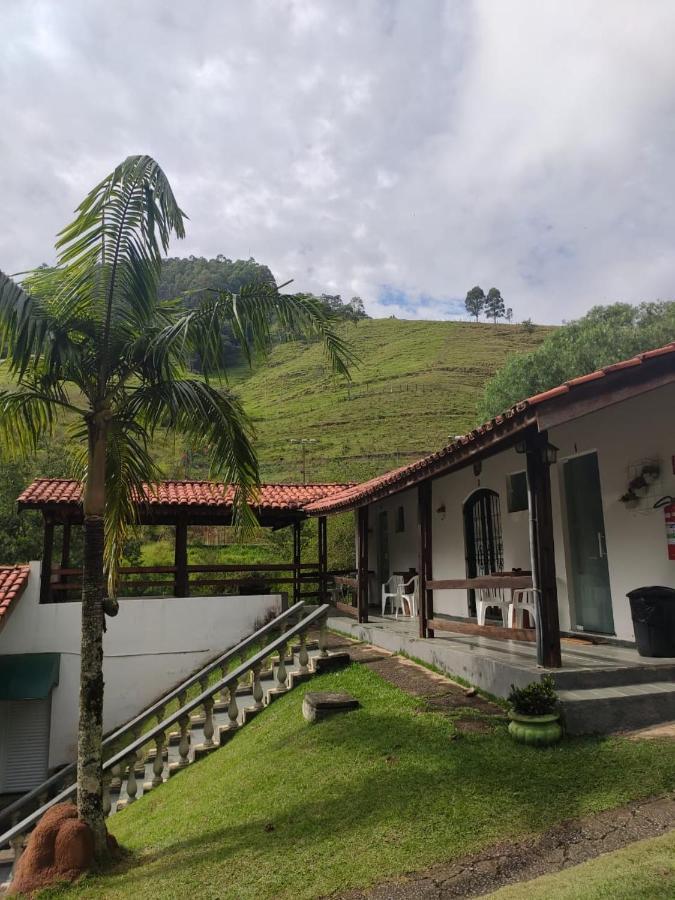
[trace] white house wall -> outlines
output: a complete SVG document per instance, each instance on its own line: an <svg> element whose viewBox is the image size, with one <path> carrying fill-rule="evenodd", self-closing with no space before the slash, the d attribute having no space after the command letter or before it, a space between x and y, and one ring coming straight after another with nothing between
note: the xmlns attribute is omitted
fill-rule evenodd
<svg viewBox="0 0 675 900"><path fill-rule="evenodd" d="M635 640L626 592L641 585L658 584L675 587L675 562L668 559L663 509L653 509L653 501L662 495L675 495L673 460L675 453L675 386L669 385L585 416L550 431L549 440L559 448L558 463L551 467L552 503L560 623L562 630L574 629L575 620L567 573L568 557L562 477L564 459L596 450L598 456L615 628L618 639ZM504 551L504 569L531 569L527 511L507 512L507 475L525 470L525 459L512 448L482 461L481 473L476 477L471 466L432 481L432 571L435 579L463 578L466 574L463 505L470 495L479 488L487 488L499 494ZM369 506L369 568L377 574L378 521L380 511L388 511L390 571L404 571L417 566L417 488L412 488ZM619 501L636 469L651 459L659 462L662 476L636 510L628 509ZM434 611L444 615L467 616L467 591L434 591ZM403 504L405 512L405 532L395 533L396 509ZM380 595L378 574L371 576L371 603Z"/></svg>
<svg viewBox="0 0 675 900"><path fill-rule="evenodd" d="M597 451L605 525L606 543L616 636L621 639L634 640L634 635L626 593L636 587L656 584L675 587L675 562L668 559L663 509L653 509L654 500L664 495L675 496L675 476L672 471L675 452L675 386L669 385L615 405L550 430L549 440L559 448L558 465L552 468L556 561L561 616L569 616L571 598L566 574L561 462L566 458L592 451ZM646 460L658 460L661 472L660 481L650 487L649 494L635 510L627 509L619 499L626 491L632 473Z"/></svg>
<svg viewBox="0 0 675 900"><path fill-rule="evenodd" d="M106 620L108 629L104 637L104 730L109 731L127 721L220 652L235 644L253 631L255 623L271 607L280 607L279 595L120 599L120 611L116 618ZM72 761L76 754L80 656L80 602L39 604L40 563L35 562L25 591L0 635L0 655L51 652L61 653L59 685L53 691L49 764L53 767Z"/></svg>

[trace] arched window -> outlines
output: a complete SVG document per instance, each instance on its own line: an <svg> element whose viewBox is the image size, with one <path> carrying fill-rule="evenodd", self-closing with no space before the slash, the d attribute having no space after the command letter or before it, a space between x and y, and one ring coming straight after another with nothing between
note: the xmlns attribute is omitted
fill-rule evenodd
<svg viewBox="0 0 675 900"><path fill-rule="evenodd" d="M464 508L465 543L467 576L470 578L502 571L504 562L499 494L489 489L478 489L465 501ZM475 592L469 590L469 615L475 615Z"/></svg>

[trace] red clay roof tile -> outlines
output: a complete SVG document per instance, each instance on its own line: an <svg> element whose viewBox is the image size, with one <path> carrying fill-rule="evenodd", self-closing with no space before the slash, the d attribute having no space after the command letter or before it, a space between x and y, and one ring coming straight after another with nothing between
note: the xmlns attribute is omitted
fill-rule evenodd
<svg viewBox="0 0 675 900"><path fill-rule="evenodd" d="M0 566L0 629L3 626L9 613L11 607L22 593L27 584L31 568L27 565L16 565L14 566Z"/></svg>
<svg viewBox="0 0 675 900"><path fill-rule="evenodd" d="M235 491L232 485L205 481L166 481L153 485L146 485L144 495L135 499L152 507L232 507ZM262 484L258 490L255 505L257 509L274 510L289 510L302 509L307 503L339 493L350 485L343 483L327 483L323 484ZM36 480L25 489L18 498L19 507L43 507L47 505L78 505L81 501L81 484L77 480L65 479L42 479Z"/></svg>

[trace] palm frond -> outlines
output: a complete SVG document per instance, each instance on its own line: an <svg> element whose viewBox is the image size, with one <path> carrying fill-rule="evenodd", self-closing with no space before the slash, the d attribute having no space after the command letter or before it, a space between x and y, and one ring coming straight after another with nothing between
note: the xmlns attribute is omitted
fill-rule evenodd
<svg viewBox="0 0 675 900"><path fill-rule="evenodd" d="M25 454L35 452L46 438L52 435L61 404L47 394L37 393L29 387L20 387L13 391L0 390L0 441L5 449L11 453Z"/></svg>
<svg viewBox="0 0 675 900"><path fill-rule="evenodd" d="M234 517L237 525L253 524L254 518L249 508L259 481L258 463L252 442L252 426L239 401L231 392L196 379L184 378L143 385L131 391L122 413L124 418L140 423L151 438L158 430L165 429L181 433L191 442L200 443L208 449L211 473L234 485L236 493Z"/></svg>
<svg viewBox="0 0 675 900"><path fill-rule="evenodd" d="M184 235L184 214L178 205L166 176L159 165L149 156L130 156L95 187L78 207L76 219L60 233L57 245L59 252L58 265L70 272L71 300L89 304L89 315L99 326L101 347L101 381L105 383L115 352L115 341L126 341L138 331L139 323L152 321L163 252L167 251L172 232L181 239ZM75 290L78 283L83 290Z"/></svg>
<svg viewBox="0 0 675 900"><path fill-rule="evenodd" d="M157 363L170 352L180 353L187 358L192 354L198 354L205 375L222 371L222 329L228 325L250 364L255 356L268 354L275 340L293 340L315 336L321 340L333 372L350 379L350 367L358 362L348 344L336 331L337 319L315 298L309 296L281 294L275 285L264 282L255 282L244 286L237 294L221 291L201 302L195 309L180 316L169 326L159 332L153 343L153 358Z"/></svg>

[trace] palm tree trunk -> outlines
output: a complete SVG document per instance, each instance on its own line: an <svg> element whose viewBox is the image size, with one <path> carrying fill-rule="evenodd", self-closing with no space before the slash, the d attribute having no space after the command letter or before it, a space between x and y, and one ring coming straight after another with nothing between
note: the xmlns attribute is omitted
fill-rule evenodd
<svg viewBox="0 0 675 900"><path fill-rule="evenodd" d="M77 772L77 801L79 817L91 827L93 833L96 859L100 861L107 855L107 838L102 806L102 723L104 685L102 668L103 658L103 611L102 604L105 587L103 558L104 538L106 422L100 418L89 421L89 454L87 478L84 493L84 557L82 603L80 695Z"/></svg>

